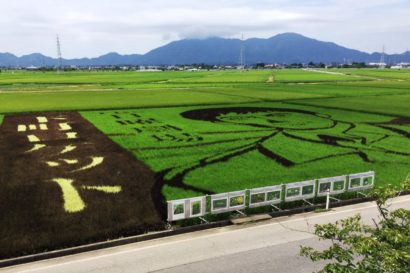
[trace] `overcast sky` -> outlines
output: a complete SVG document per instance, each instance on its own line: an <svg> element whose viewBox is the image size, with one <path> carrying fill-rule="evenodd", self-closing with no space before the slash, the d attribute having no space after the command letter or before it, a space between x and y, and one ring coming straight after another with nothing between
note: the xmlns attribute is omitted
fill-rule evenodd
<svg viewBox="0 0 410 273"><path fill-rule="evenodd" d="M296 32L316 39L335 42L344 46L368 52L380 51L384 44L388 53L401 53L410 47L410 0L251 0L143 0L2 0L0 7L0 52L9 52L19 55L38 52L54 57L56 53L55 36L59 33L62 44L63 58L82 57L93 57L114 51L123 54L142 53L175 40L186 38L203 38L211 36L218 36L230 38L240 38L242 32L246 38L257 37L266 38L285 32Z"/></svg>

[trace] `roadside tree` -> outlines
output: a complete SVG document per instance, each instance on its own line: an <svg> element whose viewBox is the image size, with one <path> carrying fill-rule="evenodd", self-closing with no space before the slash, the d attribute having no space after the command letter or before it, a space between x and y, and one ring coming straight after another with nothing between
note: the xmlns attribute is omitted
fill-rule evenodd
<svg viewBox="0 0 410 273"><path fill-rule="evenodd" d="M322 240L331 240L331 246L325 250L321 251L305 246L301 246L300 254L311 259L313 261L325 260L330 262L323 269L318 272L323 273L348 273L352 272L357 273L406 273L410 272L410 210L404 209L390 210L388 204L388 200L410 189L410 180L409 176L400 187L389 186L384 188L375 189L371 195L376 201L380 215L379 220L373 219L373 225L367 225L361 222L361 216L357 215L337 222L333 224L315 225L315 234Z"/></svg>

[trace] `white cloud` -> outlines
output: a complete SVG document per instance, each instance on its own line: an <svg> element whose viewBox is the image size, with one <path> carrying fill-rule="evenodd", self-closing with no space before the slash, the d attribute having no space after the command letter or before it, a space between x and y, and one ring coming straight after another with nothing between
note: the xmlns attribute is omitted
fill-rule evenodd
<svg viewBox="0 0 410 273"><path fill-rule="evenodd" d="M64 57L96 56L111 51L117 51L121 53L142 53L175 39L213 36L234 37L239 38L242 32L247 37L269 37L282 32L296 32L319 39L336 42L345 46L367 51L379 50L384 43L390 52L401 52L410 46L410 29L407 17L410 12L410 0L346 0L342 1L334 0L214 0L200 1L176 0L172 1L158 0L143 1L125 0L118 0L114 2L110 0L15 0L3 2L0 12L0 33L1 37L0 52L8 51L18 54L40 52L50 55L55 55L55 35L59 33L62 40Z"/></svg>

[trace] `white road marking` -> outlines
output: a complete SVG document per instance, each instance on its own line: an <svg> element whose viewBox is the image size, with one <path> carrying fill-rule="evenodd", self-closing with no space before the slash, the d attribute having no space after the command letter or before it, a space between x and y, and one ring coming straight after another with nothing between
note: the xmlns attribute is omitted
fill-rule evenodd
<svg viewBox="0 0 410 273"><path fill-rule="evenodd" d="M171 245L176 243L187 242L199 239L220 236L224 236L228 233L233 233L243 231L244 229L251 230L269 226L283 225L283 224L317 218L344 213L372 208L376 207L376 204L372 203L362 207L343 210L343 206L340 211L334 211L323 213L313 216L304 217L266 224L259 225L252 227L246 227L234 230L230 230L215 234L204 235L193 238L190 238L176 241L166 242L158 244L126 250L96 256L87 258L80 259L42 267L38 268L19 271L20 273L31 272L39 271L62 266L72 264L85 262L99 259L112 256L116 256L128 253L137 252L143 250L162 246ZM407 202L409 202L408 198L403 200L394 200L389 204L397 204ZM125 246L117 246L119 247L114 247L102 250L114 250ZM73 257L78 256L85 253L80 253L72 255L65 257ZM148 241L146 242L155 242L165 238L161 238ZM184 234L171 237L166 237L173 239L184 235ZM102 251L100 250L85 252L88 254L95 252ZM60 258L58 258L47 260L50 261L55 261ZM312 234L312 238L316 235ZM41 263L42 261L36 262ZM295 215L296 217L299 215ZM276 219L272 219L271 221Z"/></svg>
<svg viewBox="0 0 410 273"><path fill-rule="evenodd" d="M37 128L37 126L33 124L30 124L29 126L29 130L36 130Z"/></svg>

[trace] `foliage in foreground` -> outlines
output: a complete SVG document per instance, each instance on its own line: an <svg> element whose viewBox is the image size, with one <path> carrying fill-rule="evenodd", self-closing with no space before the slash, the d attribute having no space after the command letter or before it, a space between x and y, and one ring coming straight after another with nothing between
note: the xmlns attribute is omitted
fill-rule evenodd
<svg viewBox="0 0 410 273"><path fill-rule="evenodd" d="M410 189L410 180L408 177L399 189L391 186L384 188L375 190L372 194L376 201L380 214L381 219L378 223L374 220L374 225L369 226L362 223L360 215L358 215L339 221L334 224L317 225L315 228L315 234L322 240L331 240L332 244L329 248L322 251L316 250L310 247L301 246L301 255L308 257L313 261L326 260L331 261L319 272L340 273L346 273L350 272L359 273L378 273L382 272L397 273L401 273L410 272L410 210L401 208L390 212L386 203L388 199L395 196L402 191Z"/></svg>

